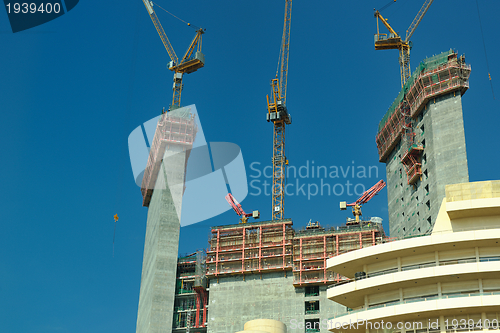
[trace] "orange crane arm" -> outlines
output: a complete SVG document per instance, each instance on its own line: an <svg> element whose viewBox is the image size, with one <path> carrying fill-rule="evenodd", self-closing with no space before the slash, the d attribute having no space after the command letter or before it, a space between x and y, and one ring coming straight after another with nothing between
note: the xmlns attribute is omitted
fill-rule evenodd
<svg viewBox="0 0 500 333"><path fill-rule="evenodd" d="M148 0L142 0L147 10L164 45L172 61L176 64L178 63L178 58L172 46L171 45L169 40L161 25L161 24L153 8L153 3Z"/></svg>
<svg viewBox="0 0 500 333"><path fill-rule="evenodd" d="M286 95L287 87L288 69L289 49L290 39L291 17L292 4L292 0L286 0L285 7L285 11L283 33L282 37L281 50L281 61L279 83L279 87L280 91L279 95L281 101L282 100L284 105L286 105Z"/></svg>
<svg viewBox="0 0 500 333"><path fill-rule="evenodd" d="M406 32L406 35L405 42L408 42L417 27L430 6L432 4L433 0L426 0L418 13L409 27Z"/></svg>

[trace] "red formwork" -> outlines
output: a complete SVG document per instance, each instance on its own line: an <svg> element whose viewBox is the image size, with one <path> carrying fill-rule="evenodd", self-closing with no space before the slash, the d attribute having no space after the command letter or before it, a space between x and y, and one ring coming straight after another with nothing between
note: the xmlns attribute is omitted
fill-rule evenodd
<svg viewBox="0 0 500 333"><path fill-rule="evenodd" d="M193 144L197 130L197 126L193 114L188 118L173 116L169 113L165 113L161 117L157 125L153 141L151 145L148 161L144 173L141 186L141 190L143 197L143 206L148 207L156 182L165 150L174 145L180 146L185 150L189 150Z"/></svg>
<svg viewBox="0 0 500 333"><path fill-rule="evenodd" d="M206 271L204 267L206 262L204 252L198 251L189 255L178 258L177 269L177 274L176 301L174 308L175 314L178 319L176 323L177 327L185 327L187 320L186 316L189 311L192 315L192 319L191 327L196 328L202 328L206 326L207 318L208 294L205 283L203 282Z"/></svg>
<svg viewBox="0 0 500 333"><path fill-rule="evenodd" d="M376 139L380 162L385 162L389 154L400 140L405 126L405 107L409 107L408 113L414 120L425 107L427 102L441 95L453 92L465 93L469 86L469 78L471 67L467 64L457 58L457 54L454 53L449 56L448 62L431 70L423 71L419 74L408 88L403 99L378 133Z"/></svg>
<svg viewBox="0 0 500 333"><path fill-rule="evenodd" d="M230 226L212 227L212 236L209 241L210 247L207 251L207 276L217 277L223 275L260 273L264 271L283 271L292 269L292 244L293 232L291 220L279 220L278 222L252 223L242 224Z"/></svg>
<svg viewBox="0 0 500 333"><path fill-rule="evenodd" d="M195 286L194 289L196 293L196 307L195 328L204 327L206 326L207 320L207 312L208 298L208 294L205 288L199 286ZM201 318L201 322L200 324L200 320Z"/></svg>
<svg viewBox="0 0 500 333"><path fill-rule="evenodd" d="M338 283L346 280L346 278L327 270L326 260L331 257L360 248L375 245L386 241L386 237L381 225L367 221L362 221L359 225L327 230L323 229L309 230L294 232L291 219L274 221L233 225L217 227L212 227L212 235L209 241L210 247L207 251L207 276L211 278L230 275L260 274L276 271L292 271L294 276L294 285L299 286L307 284L325 284Z"/></svg>
<svg viewBox="0 0 500 333"><path fill-rule="evenodd" d="M369 221L361 221L358 226L350 226L349 229L343 229L332 231L316 232L296 234L294 240L293 254L294 267L293 269L295 286L339 283L349 280L337 273L327 270L326 260L337 255L365 247L371 246L385 242L387 238L381 227Z"/></svg>

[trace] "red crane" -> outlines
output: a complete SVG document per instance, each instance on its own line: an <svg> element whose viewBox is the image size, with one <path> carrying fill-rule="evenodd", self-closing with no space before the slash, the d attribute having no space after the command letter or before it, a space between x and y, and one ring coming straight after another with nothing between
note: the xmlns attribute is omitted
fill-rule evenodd
<svg viewBox="0 0 500 333"><path fill-rule="evenodd" d="M380 191L387 185L382 179L372 187L363 193L355 202L348 204L344 201L340 203L340 209L345 211L347 207L353 207L352 210L353 214L355 217L355 222L352 222L352 224L356 223L356 224L360 222L360 216L362 215L361 208L362 205L370 200Z"/></svg>
<svg viewBox="0 0 500 333"><path fill-rule="evenodd" d="M237 201L231 193L230 193L225 196L226 200L237 214L241 216L240 223L246 223L248 219L248 217L259 218L260 216L260 212L258 211L254 211L251 213L245 213L245 212L242 208L241 204Z"/></svg>

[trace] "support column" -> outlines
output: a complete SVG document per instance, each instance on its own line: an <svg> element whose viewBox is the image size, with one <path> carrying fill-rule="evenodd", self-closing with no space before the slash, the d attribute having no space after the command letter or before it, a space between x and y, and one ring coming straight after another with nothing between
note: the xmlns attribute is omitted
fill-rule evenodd
<svg viewBox="0 0 500 333"><path fill-rule="evenodd" d="M195 328L198 328L199 326L200 307L200 300L201 296L198 290L194 290L196 291L196 311L195 324Z"/></svg>
<svg viewBox="0 0 500 333"><path fill-rule="evenodd" d="M283 245L282 251L283 259L283 270L284 270L286 266L285 253L285 241L286 233L285 229L286 227L284 223L283 224L283 235L282 239Z"/></svg>
<svg viewBox="0 0 500 333"><path fill-rule="evenodd" d="M259 264L259 272L261 272L261 259L262 255L261 251L262 247L262 226L259 226L259 256L258 260Z"/></svg>
<svg viewBox="0 0 500 333"><path fill-rule="evenodd" d="M218 228L217 233L217 237L216 254L216 265L215 276L218 276L219 260L219 247L220 235L220 231Z"/></svg>
<svg viewBox="0 0 500 333"><path fill-rule="evenodd" d="M336 248L336 256L340 255L339 254L339 235L337 235L335 236L336 242L335 240Z"/></svg>
<svg viewBox="0 0 500 333"><path fill-rule="evenodd" d="M301 285L302 281L302 272L303 268L302 263L302 238L300 238L299 253L299 282Z"/></svg>
<svg viewBox="0 0 500 333"><path fill-rule="evenodd" d="M242 273L244 274L245 269L244 265L245 259L245 242L246 232L246 228L243 228L243 233L242 250Z"/></svg>
<svg viewBox="0 0 500 333"><path fill-rule="evenodd" d="M324 283L328 282L327 281L326 263L326 236L323 236L323 261L324 279Z"/></svg>

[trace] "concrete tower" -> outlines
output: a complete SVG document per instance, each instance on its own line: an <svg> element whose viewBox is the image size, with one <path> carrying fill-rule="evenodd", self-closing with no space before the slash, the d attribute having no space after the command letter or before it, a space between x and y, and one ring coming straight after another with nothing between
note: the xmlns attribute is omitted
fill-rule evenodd
<svg viewBox="0 0 500 333"><path fill-rule="evenodd" d="M197 130L194 119L187 108L182 108L162 115L157 126L150 152L148 163L144 173L141 189L143 196L143 206L148 206L148 213L138 312L136 333L168 333L172 331L177 263L182 201L187 161Z"/></svg>
<svg viewBox="0 0 500 333"><path fill-rule="evenodd" d="M458 57L454 51L450 50L421 62L381 121L376 139L380 162L386 162L390 233L391 237L405 237L429 232L434 225L441 202L445 196L445 185L468 182L468 171L462 110L461 97L467 89L470 72L470 66L464 63L464 57Z"/></svg>

